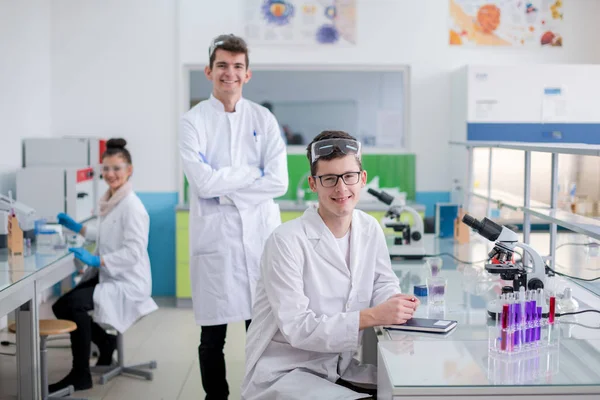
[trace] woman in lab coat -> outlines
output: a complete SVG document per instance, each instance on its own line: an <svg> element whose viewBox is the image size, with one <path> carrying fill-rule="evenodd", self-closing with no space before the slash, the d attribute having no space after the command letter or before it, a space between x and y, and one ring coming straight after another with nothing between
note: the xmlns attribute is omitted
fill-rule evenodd
<svg viewBox="0 0 600 400"><path fill-rule="evenodd" d="M82 248L72 248L75 257L89 266L80 284L59 299L52 307L57 318L74 321L77 325L77 330L71 333L71 345L73 357L72 370L65 378L49 387L50 394L72 384L77 391L92 388L89 360L91 340L98 346L100 353L97 365L111 365L117 338L106 333L97 323L109 324L121 333L125 332L136 320L158 308L150 296L152 286L150 264L147 249L149 230L149 216L137 195L133 192L129 179L132 173L132 161L124 139L109 139L103 158L103 177L109 188L100 200L98 227L83 226L64 213L58 215L59 222L67 228L97 243L95 255ZM93 320L88 313L93 310Z"/></svg>
<svg viewBox="0 0 600 400"><path fill-rule="evenodd" d="M319 194L318 208L308 208L301 217L279 226L268 239L261 260L261 276L257 285L252 322L248 333L246 351L246 373L242 387L242 398L247 400L266 399L356 399L375 394L376 370L373 365L362 365L353 357L359 348L362 330L372 326L403 323L411 318L419 302L414 296L400 294L399 282L392 269L383 231L374 218L355 208L361 189L366 184L366 171L362 170L360 158L360 143L345 132L327 131L317 136L308 147L311 169L310 188Z"/></svg>

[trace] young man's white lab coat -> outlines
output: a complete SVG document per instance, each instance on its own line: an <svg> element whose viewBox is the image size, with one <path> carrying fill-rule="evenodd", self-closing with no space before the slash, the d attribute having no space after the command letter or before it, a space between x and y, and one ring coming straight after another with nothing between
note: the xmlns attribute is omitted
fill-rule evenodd
<svg viewBox="0 0 600 400"><path fill-rule="evenodd" d="M180 129L179 145L183 168L190 185L189 241L190 249L190 271L195 318L198 325L217 325L250 319L254 288L259 276L259 262L265 241L272 231L281 223L279 206L272 200L286 193L288 186L287 156L276 119L266 108L242 98L235 106L235 112L225 112L223 104L211 95L210 99L199 103L182 117Z"/></svg>
<svg viewBox="0 0 600 400"><path fill-rule="evenodd" d="M340 378L353 383L376 384L376 368L371 365L361 365L353 358L360 344L359 311L380 304L395 294L400 293L399 282L392 268L383 232L376 219L359 210L353 212L350 236L350 264L349 269L334 237L315 209L311 207L299 218L286 223L276 229L266 243L261 263L261 278L258 283L252 323L247 336L246 355L246 374L242 387L242 398L247 400L264 399L353 399L366 397L334 383Z"/></svg>

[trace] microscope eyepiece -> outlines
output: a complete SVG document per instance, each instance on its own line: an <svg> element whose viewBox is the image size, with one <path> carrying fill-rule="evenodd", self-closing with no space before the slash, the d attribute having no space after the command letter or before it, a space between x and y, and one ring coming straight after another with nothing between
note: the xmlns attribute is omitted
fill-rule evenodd
<svg viewBox="0 0 600 400"><path fill-rule="evenodd" d="M466 213L463 217L462 222L473 229L478 232L480 231L482 227L482 223L475 218L467 214Z"/></svg>
<svg viewBox="0 0 600 400"><path fill-rule="evenodd" d="M482 236L487 239L491 241L496 241L500 235L503 228L499 225L485 217L482 221L480 221L466 213L463 217L462 221L477 232Z"/></svg>
<svg viewBox="0 0 600 400"><path fill-rule="evenodd" d="M368 188L367 192L372 195L374 196L384 203L388 205L391 205L395 198L384 191L379 192L371 188Z"/></svg>

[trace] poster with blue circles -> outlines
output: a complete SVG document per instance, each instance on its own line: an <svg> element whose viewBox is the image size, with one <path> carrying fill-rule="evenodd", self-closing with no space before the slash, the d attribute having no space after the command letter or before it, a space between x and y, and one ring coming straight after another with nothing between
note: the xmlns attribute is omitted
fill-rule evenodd
<svg viewBox="0 0 600 400"><path fill-rule="evenodd" d="M356 0L246 0L245 21L245 37L251 45L256 44L290 44L323 46L340 45L351 46L356 44Z"/></svg>

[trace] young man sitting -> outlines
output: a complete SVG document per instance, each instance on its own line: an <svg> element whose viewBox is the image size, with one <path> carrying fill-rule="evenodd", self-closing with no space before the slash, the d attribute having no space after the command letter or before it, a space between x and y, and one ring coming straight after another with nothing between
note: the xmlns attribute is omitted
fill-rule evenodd
<svg viewBox="0 0 600 400"><path fill-rule="evenodd" d="M362 330L373 326L404 323L411 318L420 301L412 296L400 294L399 283L392 269L384 234L376 219L355 208L367 179L367 172L362 169L360 143L346 132L326 131L316 137L307 149L311 169L310 188L318 194L318 207L307 209L303 216L279 226L267 240L261 261L261 276L258 282L253 310L253 321L248 331L246 351L246 374L242 387L242 398L248 400L263 399L358 399L376 395L376 368L372 365L360 364L354 357L360 345Z"/></svg>

